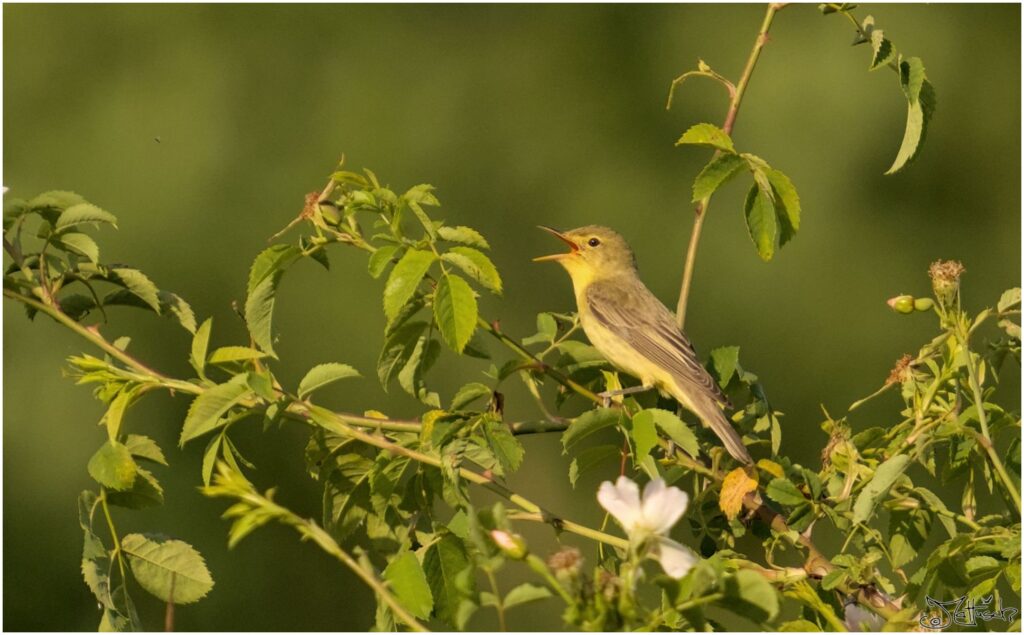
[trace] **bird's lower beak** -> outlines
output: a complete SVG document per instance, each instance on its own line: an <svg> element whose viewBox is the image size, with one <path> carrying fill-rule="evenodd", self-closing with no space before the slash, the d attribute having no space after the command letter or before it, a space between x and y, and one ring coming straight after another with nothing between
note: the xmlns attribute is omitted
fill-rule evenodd
<svg viewBox="0 0 1024 635"><path fill-rule="evenodd" d="M533 258L533 262L557 261L574 254L579 250L579 246L572 240L560 232L550 227L544 226L538 226L539 228L548 232L555 236L570 246L571 251L563 253L549 255Z"/></svg>

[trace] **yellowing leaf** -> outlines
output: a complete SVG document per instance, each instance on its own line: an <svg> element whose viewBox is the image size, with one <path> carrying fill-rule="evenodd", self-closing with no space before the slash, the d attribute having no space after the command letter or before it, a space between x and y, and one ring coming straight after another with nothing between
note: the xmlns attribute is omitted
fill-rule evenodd
<svg viewBox="0 0 1024 635"><path fill-rule="evenodd" d="M775 477L780 478L784 477L784 472L782 467L776 462L766 459L761 459L757 461L757 466L762 470L770 474Z"/></svg>
<svg viewBox="0 0 1024 635"><path fill-rule="evenodd" d="M747 472L747 468L737 467L726 476L722 484L719 500L719 507L729 520L735 519L742 508L744 496L757 489L756 471Z"/></svg>

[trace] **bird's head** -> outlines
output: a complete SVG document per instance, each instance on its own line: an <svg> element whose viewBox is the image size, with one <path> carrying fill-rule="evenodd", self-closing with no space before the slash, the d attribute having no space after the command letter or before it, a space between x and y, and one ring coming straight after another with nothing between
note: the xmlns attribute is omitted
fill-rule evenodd
<svg viewBox="0 0 1024 635"><path fill-rule="evenodd" d="M597 279L612 277L619 274L635 272L636 267L634 255L626 241L616 232L608 228L600 226L586 226L564 232L560 232L549 227L541 226L541 228L556 236L571 247L569 252L534 258L534 262L547 261L555 261L563 266L576 283Z"/></svg>

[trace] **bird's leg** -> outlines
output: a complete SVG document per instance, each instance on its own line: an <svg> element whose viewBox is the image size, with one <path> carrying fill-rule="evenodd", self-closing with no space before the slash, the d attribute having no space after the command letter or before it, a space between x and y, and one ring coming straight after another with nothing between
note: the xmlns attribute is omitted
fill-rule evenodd
<svg viewBox="0 0 1024 635"><path fill-rule="evenodd" d="M654 386L645 384L637 386L611 391L605 391L597 394L597 396L601 398L603 407L608 408L613 397L645 392L654 388Z"/></svg>

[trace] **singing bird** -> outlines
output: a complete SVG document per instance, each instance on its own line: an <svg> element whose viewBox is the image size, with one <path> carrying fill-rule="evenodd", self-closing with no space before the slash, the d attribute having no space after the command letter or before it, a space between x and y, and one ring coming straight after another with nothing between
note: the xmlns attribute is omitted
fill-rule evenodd
<svg viewBox="0 0 1024 635"><path fill-rule="evenodd" d="M714 380L699 362L692 344L677 326L673 315L640 280L633 253L626 241L615 231L602 226L587 226L563 232L540 226L569 245L569 252L535 258L534 261L556 261L564 267L572 279L581 325L591 343L613 365L640 380L641 386L616 393L638 392L654 388L670 395L694 414L720 438L729 454L748 465L752 460L739 435L724 415L723 408L730 404Z"/></svg>

